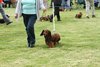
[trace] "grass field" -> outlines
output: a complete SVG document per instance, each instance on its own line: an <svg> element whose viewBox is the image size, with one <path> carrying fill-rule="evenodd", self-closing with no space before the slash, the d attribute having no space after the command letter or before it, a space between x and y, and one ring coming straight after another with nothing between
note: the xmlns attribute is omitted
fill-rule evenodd
<svg viewBox="0 0 100 67"><path fill-rule="evenodd" d="M61 37L61 39L60 44L59 44L54 48L48 48L44 41L44 37L41 37L40 34L43 29L49 29L52 31L53 31L53 27L52 23L48 22L41 22L37 21L36 25L35 23L36 42L35 47L33 48L27 48L27 44L26 37L25 29L21 17L17 22L14 18L14 13L15 9L11 8L13 9L6 8L8 9L5 9L7 14L8 13L11 17L9 18L14 21L13 22L12 24L7 26L6 24L0 24L0 67L100 67L100 10L96 10L96 18L93 18L87 19L85 15L85 10L83 9L69 11L61 12L61 22L57 22L55 17L56 28L56 32L60 33ZM75 19L74 17L77 12L79 12L80 10L83 14L83 15L82 19ZM49 15L51 12L51 8L48 12Z"/></svg>

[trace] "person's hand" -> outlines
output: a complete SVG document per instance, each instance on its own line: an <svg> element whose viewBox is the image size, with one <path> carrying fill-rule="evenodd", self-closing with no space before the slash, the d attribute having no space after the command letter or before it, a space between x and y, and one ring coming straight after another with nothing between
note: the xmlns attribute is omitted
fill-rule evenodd
<svg viewBox="0 0 100 67"><path fill-rule="evenodd" d="M15 14L15 19L19 18L18 17L18 14Z"/></svg>
<svg viewBox="0 0 100 67"><path fill-rule="evenodd" d="M43 9L44 14L46 11L46 9Z"/></svg>

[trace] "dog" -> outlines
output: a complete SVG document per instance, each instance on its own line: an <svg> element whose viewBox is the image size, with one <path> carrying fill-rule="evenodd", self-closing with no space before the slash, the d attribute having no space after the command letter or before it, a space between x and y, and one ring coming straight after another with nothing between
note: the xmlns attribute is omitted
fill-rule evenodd
<svg viewBox="0 0 100 67"><path fill-rule="evenodd" d="M49 15L40 17L40 21L48 21L52 22L53 18L53 14Z"/></svg>
<svg viewBox="0 0 100 67"><path fill-rule="evenodd" d="M75 18L80 18L78 19L82 18L82 14L83 16L82 12L78 12L80 13L76 14Z"/></svg>
<svg viewBox="0 0 100 67"><path fill-rule="evenodd" d="M0 24L1 24L5 23L4 19L0 19ZM11 16L7 15L5 15L9 18Z"/></svg>
<svg viewBox="0 0 100 67"><path fill-rule="evenodd" d="M45 40L45 43L49 46L47 47L51 48L55 47L58 42L59 44L59 42L61 39L59 34L58 33L52 34L51 35L51 31L47 29L46 30L42 30L42 31L40 35L40 36L44 36Z"/></svg>
<svg viewBox="0 0 100 67"><path fill-rule="evenodd" d="M40 17L40 21L49 21L49 15L45 16Z"/></svg>

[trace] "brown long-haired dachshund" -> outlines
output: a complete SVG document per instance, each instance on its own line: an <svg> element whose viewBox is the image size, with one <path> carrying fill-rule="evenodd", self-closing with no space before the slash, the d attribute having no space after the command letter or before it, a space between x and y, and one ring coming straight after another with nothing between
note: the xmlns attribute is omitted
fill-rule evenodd
<svg viewBox="0 0 100 67"><path fill-rule="evenodd" d="M82 12L80 12L74 16L76 17L74 18L80 18L78 19L82 18L82 14L83 16Z"/></svg>
<svg viewBox="0 0 100 67"><path fill-rule="evenodd" d="M47 29L45 30L43 30L40 35L40 36L44 35L45 41L45 42L48 46L49 48L53 48L58 42L59 44L60 39L61 39L59 34L58 33L52 34L51 35L51 31Z"/></svg>
<svg viewBox="0 0 100 67"><path fill-rule="evenodd" d="M45 16L40 17L40 21L49 21L49 15Z"/></svg>

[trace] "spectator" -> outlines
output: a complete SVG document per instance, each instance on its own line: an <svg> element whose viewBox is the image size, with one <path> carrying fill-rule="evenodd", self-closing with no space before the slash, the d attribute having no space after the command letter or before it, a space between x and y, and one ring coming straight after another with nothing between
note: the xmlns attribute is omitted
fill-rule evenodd
<svg viewBox="0 0 100 67"><path fill-rule="evenodd" d="M99 2L97 1L99 0L94 0L94 3L95 7L98 7Z"/></svg>
<svg viewBox="0 0 100 67"><path fill-rule="evenodd" d="M8 7L10 8L11 6L11 1L9 0L4 0L5 5L4 6L5 8Z"/></svg>
<svg viewBox="0 0 100 67"><path fill-rule="evenodd" d="M4 10L2 6L3 2L4 1L0 0L0 12L3 18L6 23L6 25L10 25L9 24L13 22L11 21L10 21L8 17L6 15Z"/></svg>
<svg viewBox="0 0 100 67"><path fill-rule="evenodd" d="M71 11L71 1L69 0L65 0L65 7L66 9L70 9Z"/></svg>
<svg viewBox="0 0 100 67"><path fill-rule="evenodd" d="M60 13L59 9L61 6L61 0L53 0L54 4L54 16L57 16L57 21L61 21L60 17ZM50 22L54 21L53 20L53 14L50 19Z"/></svg>
<svg viewBox="0 0 100 67"><path fill-rule="evenodd" d="M61 4L62 8L66 9L65 8L65 0L62 0L62 3Z"/></svg>
<svg viewBox="0 0 100 67"><path fill-rule="evenodd" d="M86 8L86 17L89 18L89 12L91 7L92 13L92 18L96 17L95 16L95 9L94 4L94 0L85 0Z"/></svg>
<svg viewBox="0 0 100 67"><path fill-rule="evenodd" d="M100 0L98 0L98 6L100 9Z"/></svg>

